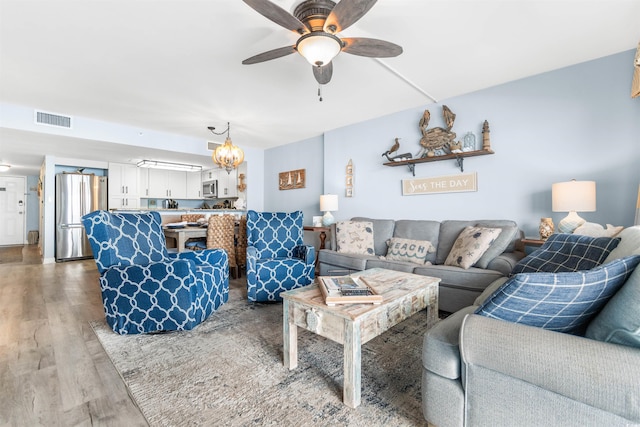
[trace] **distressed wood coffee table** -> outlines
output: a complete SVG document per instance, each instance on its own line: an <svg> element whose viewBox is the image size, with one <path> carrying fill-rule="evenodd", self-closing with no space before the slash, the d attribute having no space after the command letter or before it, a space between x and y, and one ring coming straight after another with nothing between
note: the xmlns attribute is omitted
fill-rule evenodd
<svg viewBox="0 0 640 427"><path fill-rule="evenodd" d="M348 407L356 408L361 402L361 345L365 343L418 312L426 308L426 329L434 325L438 319L438 285L441 279L376 268L352 274L352 276L362 275L370 286L384 298L382 304L351 304L327 306L320 290L315 284L282 293L283 307L284 366L294 370L298 365L297 342L297 327L303 328L339 343L344 347L344 370L343 401Z"/></svg>

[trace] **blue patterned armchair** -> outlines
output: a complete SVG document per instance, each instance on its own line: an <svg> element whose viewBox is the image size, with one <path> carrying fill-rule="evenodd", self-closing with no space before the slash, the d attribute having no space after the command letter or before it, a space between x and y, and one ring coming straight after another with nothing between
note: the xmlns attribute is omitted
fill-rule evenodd
<svg viewBox="0 0 640 427"><path fill-rule="evenodd" d="M246 267L248 300L253 302L282 301L281 292L308 285L313 282L315 274L315 250L313 246L303 244L303 215L301 211L289 213L280 213L258 212L250 210L247 214L247 253Z"/></svg>
<svg viewBox="0 0 640 427"><path fill-rule="evenodd" d="M214 311L228 300L229 285L228 260L226 252L220 249L187 252L175 254L168 253L159 213L112 213L100 210L85 215L82 220L90 242L98 270L106 321L114 331L120 334L132 334L176 330L190 330L203 321Z"/></svg>

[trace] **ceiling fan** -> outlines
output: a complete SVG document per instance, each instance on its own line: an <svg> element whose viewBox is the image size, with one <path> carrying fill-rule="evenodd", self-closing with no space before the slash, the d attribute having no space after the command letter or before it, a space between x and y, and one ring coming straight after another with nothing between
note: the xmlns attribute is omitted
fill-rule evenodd
<svg viewBox="0 0 640 427"><path fill-rule="evenodd" d="M247 4L262 15L285 28L295 32L301 35L295 45L283 47L264 52L246 59L242 63L246 65L258 63L282 57L298 51L312 66L314 76L319 84L327 84L331 79L333 71L332 61L341 51L354 55L377 58L398 56L403 52L402 47L387 41L369 38L339 38L336 34L347 28L364 16L373 6L377 0L342 0L337 3L331 0L306 0L299 3L291 14L279 6L268 0L242 0Z"/></svg>

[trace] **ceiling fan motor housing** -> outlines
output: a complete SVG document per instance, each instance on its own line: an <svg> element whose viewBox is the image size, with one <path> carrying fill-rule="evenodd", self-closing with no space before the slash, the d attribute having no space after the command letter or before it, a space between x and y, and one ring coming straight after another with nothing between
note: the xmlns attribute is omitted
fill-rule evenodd
<svg viewBox="0 0 640 427"><path fill-rule="evenodd" d="M330 0L306 0L295 7L293 15L307 26L312 31L323 31L323 27L326 19L334 8L336 3Z"/></svg>

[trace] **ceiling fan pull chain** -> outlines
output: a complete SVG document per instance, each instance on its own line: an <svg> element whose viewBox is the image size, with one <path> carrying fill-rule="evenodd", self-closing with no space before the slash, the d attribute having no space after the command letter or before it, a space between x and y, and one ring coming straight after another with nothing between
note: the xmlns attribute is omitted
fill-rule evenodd
<svg viewBox="0 0 640 427"><path fill-rule="evenodd" d="M321 85L319 85L318 88L318 93L319 101L322 102L323 100L321 92Z"/></svg>

